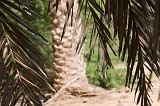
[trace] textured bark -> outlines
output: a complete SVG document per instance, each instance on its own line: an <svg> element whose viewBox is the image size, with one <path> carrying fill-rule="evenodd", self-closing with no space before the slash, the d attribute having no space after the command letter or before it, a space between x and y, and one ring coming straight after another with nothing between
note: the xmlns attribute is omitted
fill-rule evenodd
<svg viewBox="0 0 160 106"><path fill-rule="evenodd" d="M57 91L63 86L69 82L77 76L82 77L83 80L79 80L79 82L87 82L88 84L85 72L85 63L83 59L83 46L81 52L78 54L76 54L76 48L78 43L81 36L82 28L81 21L79 20L75 20L76 16L76 12L78 8L78 5L77 0L74 0L74 11L73 18L70 17L66 27L65 33L63 38L61 42L61 39L62 33L65 22L66 17L66 13L67 9L66 8L66 4L67 0L60 0L59 6L57 12L56 12L54 8L51 13L51 17L52 23L51 21L52 26L53 48L53 57L54 71L53 69L54 75L54 84L53 86ZM80 83L74 87L80 87L82 83L80 85ZM71 26L71 19L73 23L73 26ZM54 4L54 0L53 0L52 4Z"/></svg>

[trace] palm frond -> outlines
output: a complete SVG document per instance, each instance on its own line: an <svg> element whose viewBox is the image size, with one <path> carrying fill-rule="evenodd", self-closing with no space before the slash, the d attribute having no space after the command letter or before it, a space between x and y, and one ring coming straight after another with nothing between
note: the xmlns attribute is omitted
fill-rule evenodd
<svg viewBox="0 0 160 106"><path fill-rule="evenodd" d="M137 79L137 85L135 95L137 95L138 93L137 104L141 102L141 106L151 106L151 101L148 92L148 88L152 88L151 80L146 74L145 66L150 72L150 73L154 72L157 77L160 77L160 67L159 63L160 53L160 43L159 45L160 39L159 35L160 25L160 1L158 0L97 0L79 0L79 11L77 16L81 16L78 14L81 13L84 17L86 22L93 25L92 29L91 40L90 47L91 47L89 56L87 57L89 62L95 46L95 42L98 40L99 47L102 48L105 62L106 62L106 69L108 66L112 67L112 64L109 55L108 51L108 47L116 54L110 43L114 44L113 37L117 37L119 41L119 49L118 53L123 61L126 56L127 60L127 67L126 82L126 86L133 88L135 82ZM114 34L112 36L109 29L113 27ZM72 9L68 9L67 13L71 13ZM57 5L55 6L57 7L60 0L56 0ZM136 66L136 70L134 72L133 67ZM137 65L135 64L137 61ZM67 3L70 4L72 3Z"/></svg>
<svg viewBox="0 0 160 106"><path fill-rule="evenodd" d="M36 13L30 9L28 2L30 1L26 0L25 1L17 0L13 0L12 2L9 0L0 0L0 55L0 98L0 102L2 106L14 106L17 102L21 102L22 106L26 104L30 106L34 105L36 106L40 106L42 105L42 101L40 99L38 95L43 95L40 88L44 86L44 85L49 87L53 90L52 88L46 80L47 76L38 64L38 61L44 59L44 56L37 45L35 45L35 41L38 44L47 44L47 40L30 26L28 24L21 16L21 14L27 14L31 16Z"/></svg>

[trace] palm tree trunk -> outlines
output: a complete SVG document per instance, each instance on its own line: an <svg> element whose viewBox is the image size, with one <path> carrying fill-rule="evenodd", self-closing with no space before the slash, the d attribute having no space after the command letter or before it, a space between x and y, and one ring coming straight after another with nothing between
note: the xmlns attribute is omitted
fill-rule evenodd
<svg viewBox="0 0 160 106"><path fill-rule="evenodd" d="M74 0L73 18L70 17L66 27L65 33L63 38L61 42L61 39L62 33L66 18L66 10L67 12L66 4L67 0L60 0L59 6L57 12L56 12L54 8L51 12L51 22L52 26L53 48L53 57L54 71L53 69L54 75L54 86L53 84L54 89L58 91L61 87L68 83L76 77L82 77L79 79L83 79L84 80L80 80L74 84L70 85L73 87L79 87L83 84L81 82L85 83L84 82L88 83L85 72L85 63L83 59L83 48L82 46L81 52L77 54L76 52L76 48L78 43L81 36L82 28L81 22L80 20L76 21L76 14L75 14L78 8L78 5L77 0ZM73 23L73 26L71 25L71 19ZM52 4L54 4L54 0L53 0Z"/></svg>

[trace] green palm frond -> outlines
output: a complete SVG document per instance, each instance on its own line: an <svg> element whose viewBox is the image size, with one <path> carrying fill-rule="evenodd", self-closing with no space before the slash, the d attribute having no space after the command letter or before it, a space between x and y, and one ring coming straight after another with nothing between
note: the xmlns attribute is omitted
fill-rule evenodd
<svg viewBox="0 0 160 106"><path fill-rule="evenodd" d="M98 41L98 48L102 48L103 52L102 54L104 58L106 69L108 66L113 67L109 56L108 49L109 48L116 54L113 49L111 44L115 44L113 38L117 37L119 42L118 46L119 48L118 55L124 60L125 56L127 59L127 67L126 82L126 86L133 88L135 82L137 79L137 85L135 95L139 94L138 95L137 100L137 105L139 102L143 106L151 106L151 101L148 92L148 88L152 88L151 80L146 74L146 67L150 72L150 73L154 72L157 77L160 77L160 67L159 63L160 55L160 39L159 35L160 29L160 0L79 0L79 10L77 16L83 15L87 24L89 23L93 26L92 30L90 48L90 52L88 58L89 62L93 53L96 42ZM68 0L67 7L70 7L67 12L68 15L71 15L72 8L73 4L72 0ZM114 27L113 28L114 33L113 36L110 32L110 28ZM59 0L56 0L55 6L57 9ZM132 71L134 66L136 66L136 71ZM64 32L61 36L63 37ZM137 64L135 64L136 62L137 60Z"/></svg>
<svg viewBox="0 0 160 106"><path fill-rule="evenodd" d="M40 49L37 45L42 45L43 44L47 45L47 42L45 38L36 31L30 26L27 23L21 16L21 14L24 14L32 16L37 14L31 10L29 6L29 1L27 0L0 0L0 100L1 106L14 106L19 101L22 106L28 104L26 105L33 106L31 105L40 106L42 105L40 98L37 96L39 95L43 96L41 89L44 85L49 87L52 89L46 80L47 76L38 64L38 61L43 61L44 57L43 53L41 53Z"/></svg>

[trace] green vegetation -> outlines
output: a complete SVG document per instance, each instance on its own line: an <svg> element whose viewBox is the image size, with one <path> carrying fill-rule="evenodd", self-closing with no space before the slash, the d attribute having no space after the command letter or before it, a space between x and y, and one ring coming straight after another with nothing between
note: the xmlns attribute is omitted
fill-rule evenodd
<svg viewBox="0 0 160 106"><path fill-rule="evenodd" d="M87 65L87 75L89 79L90 83L94 84L95 85L100 86L107 89L116 88L120 88L125 86L125 85L126 69L122 67L123 68L117 68L115 67L119 64L123 64L122 63L119 57L117 56L116 56L110 52L110 57L112 61L112 63L114 67L115 68L109 68L107 71L107 79L104 79L101 73L102 73L101 69L97 67L97 57L96 53L92 55L92 59L90 63L88 64ZM88 50L90 49L86 48L85 55L85 60L86 58L88 53L86 53L90 51ZM124 63L123 63L124 65L126 64Z"/></svg>
<svg viewBox="0 0 160 106"><path fill-rule="evenodd" d="M112 63L114 68L108 68L106 75L107 74L106 80L105 77L104 79L101 73L103 73L101 68L102 66L102 61L101 59L100 64L99 68L97 65L98 49L97 51L98 46L97 46L98 44L95 45L94 53L92 55L91 60L87 65L86 69L87 75L89 79L90 83L92 83L94 85L100 86L106 89L119 88L124 87L125 85L126 70L125 65L126 62L122 62L120 58L118 57L120 56L115 56L111 50L109 50L109 54L112 61ZM90 40L91 39L87 38L85 44L85 54L84 52L85 61L87 61L87 58L89 54L89 44ZM116 51L115 51L118 55L118 46L117 48L114 44L113 46L115 47L113 47ZM116 68L116 67L121 64L122 65L123 63L124 67ZM115 42L118 43L116 39L115 38Z"/></svg>

